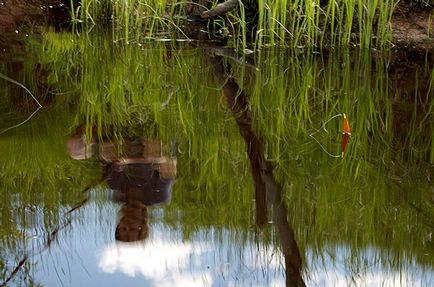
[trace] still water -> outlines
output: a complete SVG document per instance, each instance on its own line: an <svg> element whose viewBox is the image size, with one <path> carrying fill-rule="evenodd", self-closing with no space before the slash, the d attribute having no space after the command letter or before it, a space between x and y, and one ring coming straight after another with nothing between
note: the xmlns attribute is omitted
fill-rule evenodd
<svg viewBox="0 0 434 287"><path fill-rule="evenodd" d="M433 66L427 58L417 61L402 60L402 53L348 50L323 53L307 50L267 49L244 57L214 43L179 42L131 43L113 42L110 35L96 32L81 35L47 30L38 39L25 41L25 54L18 51L0 64L1 113L0 118L0 284L8 286L362 286L432 286L434 279L433 215L434 211L434 138ZM41 109L32 97L29 92L41 103Z"/></svg>

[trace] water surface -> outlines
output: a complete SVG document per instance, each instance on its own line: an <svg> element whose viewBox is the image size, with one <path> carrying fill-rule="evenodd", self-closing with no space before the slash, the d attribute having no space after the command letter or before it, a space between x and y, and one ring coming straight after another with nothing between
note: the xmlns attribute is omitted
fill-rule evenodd
<svg viewBox="0 0 434 287"><path fill-rule="evenodd" d="M433 125L433 72L430 63L402 63L395 54L355 50L319 54L314 51L269 49L244 57L216 44L166 42L162 43L114 43L109 36L98 32L81 35L45 31L41 40L26 42L26 54L0 64L0 73L27 86L44 106L29 121L8 131L4 130L25 120L38 106L22 87L0 78L1 107L0 242L0 280L10 286L241 286L429 286L434 279L433 232L434 189L432 184L434 156ZM129 179L135 176L124 171L125 160L145 167L162 181L171 183L162 189L148 188L138 175L133 184L114 186L109 180L123 171ZM349 142L342 156L343 112L347 115L351 128ZM170 198L152 205L143 198L164 191ZM135 229L128 241L118 233L124 227Z"/></svg>

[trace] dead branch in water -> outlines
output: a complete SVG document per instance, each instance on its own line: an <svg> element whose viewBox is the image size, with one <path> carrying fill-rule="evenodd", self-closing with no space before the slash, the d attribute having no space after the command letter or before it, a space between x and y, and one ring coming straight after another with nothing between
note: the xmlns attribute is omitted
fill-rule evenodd
<svg viewBox="0 0 434 287"><path fill-rule="evenodd" d="M205 11L201 14L201 18L205 19L212 18L218 16L223 15L230 11L234 9L238 6L239 0L228 0L224 2L219 4L215 7L209 10Z"/></svg>
<svg viewBox="0 0 434 287"><path fill-rule="evenodd" d="M63 224L59 224L48 236L44 247L38 252L31 254L25 254L23 257L8 277L4 281L0 283L0 287L3 287L17 275L19 271L24 265L30 257L40 254L51 247L51 243L56 240L59 232L64 229L72 223L71 218L67 217ZM65 216L69 216L73 212L81 208L88 201L88 197L75 205L64 214ZM82 193L87 193L92 186L90 185L84 189Z"/></svg>

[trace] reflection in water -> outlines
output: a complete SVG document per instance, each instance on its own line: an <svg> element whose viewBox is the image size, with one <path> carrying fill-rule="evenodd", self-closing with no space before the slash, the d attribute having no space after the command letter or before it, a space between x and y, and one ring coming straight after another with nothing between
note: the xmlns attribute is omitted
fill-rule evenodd
<svg viewBox="0 0 434 287"><path fill-rule="evenodd" d="M101 251L101 257L98 263L100 270L106 273L111 274L118 272L125 274L129 277L143 277L154 282L147 285L158 286L203 286L212 281L211 273L202 266L198 266L193 270L189 267L191 259L199 257L209 251L209 247L197 245L187 242L170 242L165 240L163 234L158 234L162 231L157 229L155 232L158 236L157 241L154 235L147 244L137 243L133 244L121 243L113 244L106 246ZM166 234L170 234L172 231L166 230Z"/></svg>
<svg viewBox="0 0 434 287"><path fill-rule="evenodd" d="M148 227L147 223L148 219L148 213L147 206L142 203L141 201L128 198L121 210L121 217L118 224L116 228L115 235L116 240L128 242L142 240L146 239L149 235Z"/></svg>
<svg viewBox="0 0 434 287"><path fill-rule="evenodd" d="M299 249L296 242L294 232L287 220L287 216L288 212L281 198L281 189L274 179L271 164L265 159L263 142L255 133L252 127L252 119L249 111L247 98L233 78L229 76L231 74L229 64L226 72L222 56L212 56L210 58L213 65L215 77L220 85L222 85L222 92L226 99L228 106L231 110L236 120L241 134L247 145L247 151L251 165L252 172L255 188L257 224L261 227L266 221L267 211L265 202L267 197L272 205L273 217L273 221L276 226L278 235L285 261L286 286L306 286L300 274L301 260Z"/></svg>
<svg viewBox="0 0 434 287"><path fill-rule="evenodd" d="M26 278L33 277L47 286L60 286L53 267L48 271L40 270L51 264L72 276L69 286L116 285L114 279L128 281L132 269L138 275L130 286L147 285L152 276L139 276L166 269L165 262L180 272L170 271L174 284L189 286L194 283L181 284L188 274L211 274L212 278L206 285L228 286L213 269L213 255L222 265L228 262L241 267L222 272L226 278L243 278L238 285L283 286L283 263L286 259L286 272L299 269L298 253L293 250L293 233L286 220L296 232L307 276L302 275L308 286L337 286L362 285L404 286L427 285L433 281L432 206L432 97L421 69L387 66L378 59L338 52L324 64L323 58L293 57L289 50L263 52L256 62L260 68L252 78L240 76L234 65L231 73L238 83L245 79L246 93L260 139L252 131L249 110L236 105L246 100L240 97L229 106L238 109L236 117L247 145L258 198L256 219L260 227L267 223L265 197L276 204L269 206L280 246L269 239L266 227L260 237L250 227L250 197L243 194L251 180L245 168L244 144L235 125L221 112L217 97L203 97L214 92L215 81L206 73L194 73L203 67L202 50L173 49L169 58L165 47L139 49L133 45L113 47L113 40L88 35L80 40L74 35L61 36L51 33L44 35L44 49L34 47L38 57L25 57L26 70L16 74L15 66L6 67L5 74L24 83L37 96L46 91L52 91L50 107L32 119L30 123L1 136L1 235L0 262L5 262L1 274L10 275L17 265L21 270L11 284L32 286ZM131 200L131 209L124 192L117 192L121 205L111 199L112 192L104 188L95 199L93 189L89 194L90 200L72 215L71 227L55 232L68 216L67 211L83 198L82 192L86 186L96 186L102 167L94 161L74 161L64 152L63 139L74 119L88 118L90 126L116 126L120 131L139 118L130 114L145 110L155 106L155 124L163 129L155 132L163 139L175 137L181 148L177 159L183 163L183 176L178 176L171 204L163 208L148 208L141 201ZM347 156L342 160L331 159L307 136L311 128L320 126L320 121L341 111L349 112L355 130ZM139 159L116 154L129 144L78 141L76 159L98 155L107 167L105 175L132 165ZM9 127L34 109L24 109L15 116L15 99L30 98L23 92L19 98L0 82L2 95L3 127ZM148 238L134 243L114 241L117 226L122 217L142 228L148 227L150 233L131 233L131 238ZM35 256L24 250L44 246L47 238L54 243L48 252ZM280 182L286 205L279 209L279 187L272 178L290 178L290 182ZM265 145L267 158L278 160L278 167L272 171L262 156ZM164 166L149 158L148 164L164 178ZM197 255L204 241L213 251L207 258ZM103 257L107 270L118 270L112 276L96 268ZM250 270L256 270L256 274L272 277L269 281L251 275ZM235 82L229 77L223 97L228 98L227 88ZM255 260L263 260L255 269L248 265ZM89 280L81 265L85 265L93 278ZM162 251L165 247L170 253L162 260ZM334 139L332 147L340 150L340 144ZM280 284L271 284L277 276ZM165 284L163 278L154 285ZM292 213L288 218L285 206ZM287 274L287 280L297 281Z"/></svg>
<svg viewBox="0 0 434 287"><path fill-rule="evenodd" d="M68 152L73 159L84 159L93 156L98 146L100 159L107 164L104 178L109 186L114 192L114 199L123 203L120 219L116 227L115 236L116 240L128 242L143 240L149 236L148 223L148 207L156 204L167 203L170 199L170 195L174 179L176 175L176 158L163 156L162 145L158 141L146 139L137 136L129 138L118 144L108 141L87 143L80 128L76 133L67 140Z"/></svg>
<svg viewBox="0 0 434 287"><path fill-rule="evenodd" d="M251 114L248 108L247 101L243 91L239 89L238 85L233 78L228 76L231 73L226 71L223 62L223 57L219 56L214 56L210 58L213 66L215 76L218 82L222 87L222 92L235 119L239 128L240 133L247 145L247 152L251 165L251 169L253 176L255 190L256 210L256 221L259 226L263 226L267 220L266 196L265 185L261 178L260 172L265 161L264 158L263 143L252 130L252 123Z"/></svg>

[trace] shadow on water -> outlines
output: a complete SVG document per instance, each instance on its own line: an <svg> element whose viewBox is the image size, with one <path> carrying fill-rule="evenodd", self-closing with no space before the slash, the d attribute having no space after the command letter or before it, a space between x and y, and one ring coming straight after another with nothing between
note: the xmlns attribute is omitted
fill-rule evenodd
<svg viewBox="0 0 434 287"><path fill-rule="evenodd" d="M283 202L280 188L273 175L271 163L265 159L263 141L254 131L252 125L252 116L248 106L248 98L235 81L230 75L232 74L230 64L224 64L224 59L222 56L210 55L209 59L212 65L216 79L222 90L222 94L225 98L229 109L230 109L237 123L240 133L246 144L247 152L250 162L255 191L256 215L256 222L259 227L263 227L267 221L267 198L272 207L273 221L276 227L281 247L285 262L286 286L306 286L300 274L301 266L302 262L293 229L287 221L288 211Z"/></svg>

